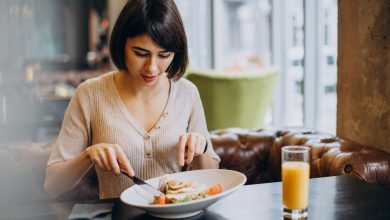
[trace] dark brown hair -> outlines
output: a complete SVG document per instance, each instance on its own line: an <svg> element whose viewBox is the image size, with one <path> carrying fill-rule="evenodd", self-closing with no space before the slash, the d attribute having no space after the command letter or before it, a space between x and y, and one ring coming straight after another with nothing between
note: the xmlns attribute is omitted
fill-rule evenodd
<svg viewBox="0 0 390 220"><path fill-rule="evenodd" d="M120 13L112 31L109 45L111 58L116 67L120 70L127 70L125 63L125 46L127 38L135 37L147 33L155 43L165 50L170 51L175 53L173 60L166 71L168 74L168 78L176 80L182 77L186 69L188 62L188 57L187 40L183 23L179 12L173 0L129 0Z"/></svg>

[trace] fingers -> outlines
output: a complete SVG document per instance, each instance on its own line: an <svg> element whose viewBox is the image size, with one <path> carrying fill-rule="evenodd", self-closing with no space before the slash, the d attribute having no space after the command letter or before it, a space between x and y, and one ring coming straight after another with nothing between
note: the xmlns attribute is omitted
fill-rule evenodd
<svg viewBox="0 0 390 220"><path fill-rule="evenodd" d="M100 160L102 164L104 169L102 169L106 171L110 171L112 170L111 167L110 163L108 159L105 151L107 150L104 149L100 151L98 151Z"/></svg>
<svg viewBox="0 0 390 220"><path fill-rule="evenodd" d="M179 166L184 166L185 151L186 149L185 150L186 144L186 139L187 139L186 135L181 135L179 136L178 151L178 158Z"/></svg>
<svg viewBox="0 0 390 220"><path fill-rule="evenodd" d="M94 164L100 168L100 169L105 170L104 164L103 163L100 157L99 151L96 148L96 146L91 146L86 149L87 154L88 152L89 157Z"/></svg>
<svg viewBox="0 0 390 220"><path fill-rule="evenodd" d="M112 169L116 174L120 174L120 170L118 162L117 163L117 158L116 153L114 148L107 148L106 151L109 162Z"/></svg>
<svg viewBox="0 0 390 220"><path fill-rule="evenodd" d="M197 133L187 133L189 134L179 136L178 152L178 156L179 166L184 166L184 161L188 164L189 164L193 161L194 157L203 154L203 152L205 144L206 139L201 135Z"/></svg>
<svg viewBox="0 0 390 220"><path fill-rule="evenodd" d="M91 160L92 160L94 164L96 164L99 168L104 170L105 169L103 164L99 156L94 157L96 158L91 158Z"/></svg>
<svg viewBox="0 0 390 220"><path fill-rule="evenodd" d="M101 169L105 171L112 171L116 173L116 174L120 174L120 170L121 168L133 176L134 172L132 168L128 159L119 145L103 144L98 144L88 148L86 150L91 160Z"/></svg>
<svg viewBox="0 0 390 220"><path fill-rule="evenodd" d="M192 161L194 157L194 153L196 152L197 142L197 136L192 135L188 135L187 142L187 149L186 156L187 154L186 163L189 164L192 162Z"/></svg>
<svg viewBox="0 0 390 220"><path fill-rule="evenodd" d="M116 157L119 167L126 171L130 176L134 176L136 174L131 166L129 161L122 149L119 145L114 145L115 151L117 158Z"/></svg>

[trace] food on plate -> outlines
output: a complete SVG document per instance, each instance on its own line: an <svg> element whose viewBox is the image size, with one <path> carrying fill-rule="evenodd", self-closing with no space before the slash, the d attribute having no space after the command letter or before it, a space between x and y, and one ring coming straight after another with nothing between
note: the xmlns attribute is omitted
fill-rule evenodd
<svg viewBox="0 0 390 220"><path fill-rule="evenodd" d="M175 180L171 180L165 181L165 179L161 185L160 183L160 190L166 195L159 196L155 196L153 204L164 204L181 203L199 199L205 198L209 196L218 194L222 192L222 188L221 184L217 184L207 188L204 184L199 184L191 182L185 181Z"/></svg>

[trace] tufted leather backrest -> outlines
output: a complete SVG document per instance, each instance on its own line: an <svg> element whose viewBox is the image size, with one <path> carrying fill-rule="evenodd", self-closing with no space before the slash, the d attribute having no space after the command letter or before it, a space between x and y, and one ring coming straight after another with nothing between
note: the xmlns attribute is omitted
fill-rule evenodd
<svg viewBox="0 0 390 220"><path fill-rule="evenodd" d="M390 154L377 149L341 139L331 135L301 128L293 128L282 130L273 129L261 130L233 128L218 130L211 132L211 138L216 152L222 159L219 168L237 170L245 174L248 177L247 184L281 181L281 147L289 145L300 145L310 147L311 162L311 177L320 177L340 175L350 175L381 186L390 186Z"/></svg>
<svg viewBox="0 0 390 220"><path fill-rule="evenodd" d="M368 182L376 184L380 186L390 187L390 154L386 152L367 146L344 140L328 134L302 128L292 128L281 130L273 129L261 130L234 128L216 130L211 132L211 138L215 150L222 160L220 164L220 169L230 169L239 171L243 173L247 176L247 184L281 181L281 147L289 145L300 145L310 147L310 152L311 178L320 177L342 175L347 175L354 176Z"/></svg>

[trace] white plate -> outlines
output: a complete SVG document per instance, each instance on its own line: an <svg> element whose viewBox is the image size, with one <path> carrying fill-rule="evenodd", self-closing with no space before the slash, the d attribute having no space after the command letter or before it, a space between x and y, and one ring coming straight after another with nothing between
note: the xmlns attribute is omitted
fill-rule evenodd
<svg viewBox="0 0 390 220"><path fill-rule="evenodd" d="M246 181L246 176L239 172L230 170L218 169L207 169L203 170L198 170L169 174L167 180L178 180L194 182L200 184L205 184L206 186L210 186L218 184L222 184L222 192L216 195L210 196L206 198L177 204L155 205L150 205L153 201L154 197L136 185L129 188L122 192L120 198L124 203L144 210L150 214L150 215L162 218L184 218L193 216L198 214L205 208L227 196L239 189ZM157 188L161 176L144 181Z"/></svg>

